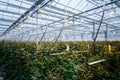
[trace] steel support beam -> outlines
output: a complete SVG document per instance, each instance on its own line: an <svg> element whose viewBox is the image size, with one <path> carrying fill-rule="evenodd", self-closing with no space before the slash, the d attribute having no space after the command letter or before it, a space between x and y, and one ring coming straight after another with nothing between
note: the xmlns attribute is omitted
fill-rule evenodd
<svg viewBox="0 0 120 80"><path fill-rule="evenodd" d="M116 2L118 3L114 3L120 8L120 2ZM110 0L111 2L116 1L118 0Z"/></svg>
<svg viewBox="0 0 120 80"><path fill-rule="evenodd" d="M5 24L0 24L0 26L9 26L11 25ZM5 29L7 29L6 27Z"/></svg>
<svg viewBox="0 0 120 80"><path fill-rule="evenodd" d="M59 16L47 13L43 12L45 13L41 13L41 15L49 16L48 15L51 17L53 17L61 19L64 17L60 16ZM19 15L19 16L23 14L19 13L8 11L4 10L0 10L0 12L9 13L10 14ZM48 10L44 10L47 12L48 12ZM35 18L34 16L33 18ZM53 11L53 13L54 13L54 12ZM6 14L6 16L7 16L7 15Z"/></svg>
<svg viewBox="0 0 120 80"><path fill-rule="evenodd" d="M0 19L0 21L8 22L12 23L10 22L14 22L14 20L8 19ZM34 23L28 22L24 22L24 24L37 25ZM52 19L42 18L42 20L54 21L56 21ZM5 25L7 25L6 23ZM4 24L3 23L3 25L4 25ZM10 26L10 25L9 24L9 26Z"/></svg>
<svg viewBox="0 0 120 80"><path fill-rule="evenodd" d="M74 16L78 16L81 14L83 14L97 9L103 7L103 5L101 6L99 6L89 10L87 10L78 14L73 15L73 16L69 16L68 18L70 18ZM56 21L49 24L47 25L53 24L57 22L59 22L63 20L63 19ZM108 5L115 3L117 1L115 1L113 2L105 4ZM45 24L44 26L46 26ZM120 0L119 0L119 1L120 1Z"/></svg>
<svg viewBox="0 0 120 80"><path fill-rule="evenodd" d="M25 21L27 19L26 16L26 15L31 14L32 15L39 10L39 8L33 12L32 13L30 12L32 11L41 4L43 3L43 0L39 0L33 5L31 6L33 7L31 7L22 15L15 21L13 23L1 36L2 36L8 32L12 29L13 29L18 25L22 22L20 21ZM51 1L53 0L49 0L41 6L39 7L41 8L45 6Z"/></svg>
<svg viewBox="0 0 120 80"><path fill-rule="evenodd" d="M74 17L78 16L84 18L91 20L92 19L90 18L85 16L81 16L81 14L82 14L95 10L103 7L103 5L96 7L85 11L83 12L77 13L79 14L75 14L72 16L68 16L68 18L66 19L72 18L74 15ZM120 0L117 1L115 1L105 4L106 6L110 5L114 3L117 3L119 1L120 1ZM52 23L49 24L55 24L53 23L59 22L65 19L61 19L61 20L56 21ZM92 20L98 22L100 22L93 19ZM115 26L113 25L111 25L110 23L111 26ZM104 24L106 24L105 22ZM59 10L60 10L60 9L59 8ZM49 12L50 12L50 11L49 10ZM109 25L109 24L108 24L108 25Z"/></svg>
<svg viewBox="0 0 120 80"><path fill-rule="evenodd" d="M0 12L13 14L16 15L21 15L21 13L19 13L8 11L4 10L0 10Z"/></svg>
<svg viewBox="0 0 120 80"><path fill-rule="evenodd" d="M0 2L1 5L5 5L6 7L6 5L10 7L17 8L18 9L27 10L29 8L27 8L13 4L7 2L1 1ZM4 4L1 4L2 3Z"/></svg>

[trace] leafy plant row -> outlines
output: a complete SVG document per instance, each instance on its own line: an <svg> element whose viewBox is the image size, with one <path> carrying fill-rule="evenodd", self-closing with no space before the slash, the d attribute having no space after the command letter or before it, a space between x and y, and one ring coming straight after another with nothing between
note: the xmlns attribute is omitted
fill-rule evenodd
<svg viewBox="0 0 120 80"><path fill-rule="evenodd" d="M36 43L34 42L9 42L1 41L0 44L0 72L1 76L3 76L5 80L111 80L115 79L116 80L120 80L119 75L120 77L120 43L119 41L113 42L107 42L101 41L97 42L93 54L91 58L91 61L97 60L101 58L106 58L107 60L106 62L102 62L102 63L90 66L87 66L85 63L87 53L73 53L73 51L80 51L87 50L91 49L87 46L89 45L90 47L91 43L92 42L58 42L56 43L54 48L52 46L54 45L53 42L45 42L39 43L37 50L36 47ZM54 53L63 52L66 50L66 45L69 45L70 47L70 51L66 52L67 54L58 55L56 56L51 56L50 54ZM116 48L113 51L109 52L108 51L108 43ZM52 47L53 49L51 52Z"/></svg>

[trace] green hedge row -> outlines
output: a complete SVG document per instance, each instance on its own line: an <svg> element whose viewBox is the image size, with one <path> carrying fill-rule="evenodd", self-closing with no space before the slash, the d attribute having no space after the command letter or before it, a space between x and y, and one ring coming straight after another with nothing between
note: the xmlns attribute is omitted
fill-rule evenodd
<svg viewBox="0 0 120 80"><path fill-rule="evenodd" d="M115 42L109 42L112 46L116 46L116 51L110 53L106 52L105 53L106 44L109 44L105 42L97 42L96 44L96 48L95 48L93 57L91 57L92 60L96 60L103 57L107 59L107 61L102 63L90 66L88 66L85 64L86 56L87 53L72 53L73 51L84 50L88 50L88 45L92 44L91 43L91 42L57 42L52 52L51 50L51 46L53 46L53 43L51 42L45 42L39 43L38 51L37 49L36 51L36 44L33 42L7 42L1 41L0 44L0 73L4 78L6 80L120 80L120 46L117 44L120 44L120 42L119 41ZM65 51L66 47L66 45L69 45L70 47L70 51L66 54L54 56L48 55L50 54L58 52L62 52Z"/></svg>

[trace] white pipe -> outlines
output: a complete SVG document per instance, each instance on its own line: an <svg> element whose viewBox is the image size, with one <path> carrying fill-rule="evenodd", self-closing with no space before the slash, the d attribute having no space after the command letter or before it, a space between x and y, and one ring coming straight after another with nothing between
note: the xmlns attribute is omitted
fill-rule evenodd
<svg viewBox="0 0 120 80"><path fill-rule="evenodd" d="M88 63L88 65L92 65L102 62L106 61L106 59L102 59L102 60L95 61L90 63Z"/></svg>
<svg viewBox="0 0 120 80"><path fill-rule="evenodd" d="M62 52L60 53L54 53L49 55L57 55L66 54L66 52Z"/></svg>
<svg viewBox="0 0 120 80"><path fill-rule="evenodd" d="M90 50L87 50L83 51L73 51L73 53L85 52L88 52Z"/></svg>

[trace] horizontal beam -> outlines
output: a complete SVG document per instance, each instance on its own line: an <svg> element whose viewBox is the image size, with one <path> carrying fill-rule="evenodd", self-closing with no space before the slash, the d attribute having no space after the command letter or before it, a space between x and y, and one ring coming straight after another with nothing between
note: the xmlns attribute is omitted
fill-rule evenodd
<svg viewBox="0 0 120 80"><path fill-rule="evenodd" d="M0 1L0 4L6 6L7 4L7 6L15 8L25 10L29 8L27 8L13 4L12 4L8 2ZM4 4L1 4L2 3Z"/></svg>
<svg viewBox="0 0 120 80"><path fill-rule="evenodd" d="M0 27L0 29L6 29L8 28Z"/></svg>
<svg viewBox="0 0 120 80"><path fill-rule="evenodd" d="M72 16L74 16L78 15L76 14L74 15ZM59 22L60 20L59 21L55 21L55 22ZM83 13L82 11L81 15ZM98 8L93 8L96 9ZM99 8L101 8L100 6ZM72 17L71 15L70 17ZM111 4L112 4L112 3L111 2ZM109 5L110 5L110 4L109 3ZM92 10L93 10L93 9L92 8ZM89 11L90 11L90 10L89 9ZM86 12L86 11L85 10L85 12ZM63 19L62 18L62 20L63 20ZM52 23L51 22L51 24L52 24Z"/></svg>
<svg viewBox="0 0 120 80"><path fill-rule="evenodd" d="M11 12L11 11L0 10L1 11L5 13L16 14L16 15L23 15L20 13ZM52 19L48 19L48 18L41 18L41 20L47 20L47 21L56 21ZM52 14L47 14L47 13L41 15L46 15L46 16L54 16L54 17L57 17L58 16L52 15ZM12 16L9 16L9 15L5 15L6 17L11 17L12 18ZM33 16L32 18L34 18L37 19L37 17ZM18 17L14 17L14 18L18 18ZM58 18L60 18L59 16ZM2 19L0 19L1 21ZM9 21L10 19L8 21ZM0 14L1 15L1 14ZM38 18L39 19L39 18Z"/></svg>
<svg viewBox="0 0 120 80"><path fill-rule="evenodd" d="M19 13L8 11L4 10L0 10L0 12L12 14L17 15L21 15L21 13Z"/></svg>
<svg viewBox="0 0 120 80"><path fill-rule="evenodd" d="M86 16L79 15L84 13L82 11L81 14L80 12L78 16L77 14L78 17L83 18L94 21L99 22L98 20L93 19ZM63 12L65 12L65 10L54 6L48 5L46 6L50 8L51 7L53 9ZM52 11L53 10L49 10L45 9L46 11L56 14L63 16L64 16L64 14ZM91 10L97 9L102 7L104 6L99 6L93 9L88 10L88 12ZM73 15L77 15L76 14L70 11L66 11L69 13ZM115 27L114 25L106 23L107 22L102 22L105 24ZM116 2L112 2L112 3L105 4L107 5L109 5ZM66 16L70 17L72 16L68 15ZM85 12L87 12L86 10Z"/></svg>
<svg viewBox="0 0 120 80"><path fill-rule="evenodd" d="M8 32L16 26L20 24L21 21L24 21L28 18L24 18L27 16L26 15L30 14L31 10L32 12L37 6L38 8L38 4L39 6L43 1L44 0L39 0L33 5L31 6L33 7L31 7L22 15L15 21L13 23L1 36L2 36ZM50 0L48 1L39 8L41 8L45 6L45 5L51 1L53 0ZM34 13L33 11L31 15L35 13L36 11L35 9Z"/></svg>
<svg viewBox="0 0 120 80"><path fill-rule="evenodd" d="M0 21L8 22L12 23L10 22L14 22L14 20L10 19L0 19ZM44 18L41 18L41 20L46 20L50 21L54 21L56 20ZM23 22L26 24L36 25L36 23L30 22ZM38 17L33 17L36 18ZM10 25L9 24L9 26L10 26Z"/></svg>
<svg viewBox="0 0 120 80"><path fill-rule="evenodd" d="M7 19L0 19L0 21L9 22L13 22L15 20Z"/></svg>
<svg viewBox="0 0 120 80"><path fill-rule="evenodd" d="M97 7L84 11L85 12L80 12L80 13L73 15L75 16L79 16L81 14L87 13L94 10L98 9L103 7L105 5L102 5ZM111 5L111 4L119 2L120 0L115 0L117 1L113 1L109 3L106 3L105 6Z"/></svg>

